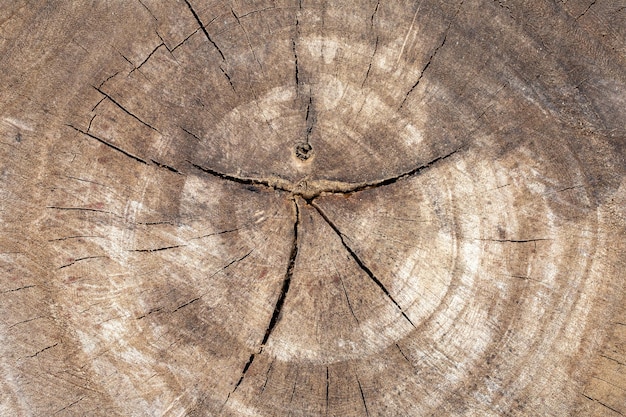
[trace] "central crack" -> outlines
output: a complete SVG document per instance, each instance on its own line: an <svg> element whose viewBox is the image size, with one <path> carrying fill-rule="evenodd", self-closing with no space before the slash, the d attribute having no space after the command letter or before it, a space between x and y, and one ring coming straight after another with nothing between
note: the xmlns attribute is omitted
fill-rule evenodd
<svg viewBox="0 0 626 417"><path fill-rule="evenodd" d="M409 171L400 174L396 176L374 181L355 183L331 180L319 179L312 179L304 178L297 182L293 182L277 176L273 176L262 178L242 177L219 172L187 160L192 166L210 175L226 180L242 184L264 186L276 190L284 191L289 193L294 197L299 196L309 202L323 194L348 194L382 186L390 185L399 181L416 175L420 173L425 169L459 152L464 147L461 146L448 153L438 157Z"/></svg>

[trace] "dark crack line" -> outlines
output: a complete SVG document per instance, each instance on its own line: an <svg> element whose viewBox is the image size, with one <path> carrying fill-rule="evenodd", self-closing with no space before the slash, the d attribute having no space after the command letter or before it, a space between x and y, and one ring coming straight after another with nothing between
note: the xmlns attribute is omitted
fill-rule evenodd
<svg viewBox="0 0 626 417"><path fill-rule="evenodd" d="M217 272L219 272L223 271L228 268L234 264L244 260L245 259L255 250L253 249L241 257L233 260L220 269L221 270Z"/></svg>
<svg viewBox="0 0 626 417"><path fill-rule="evenodd" d="M441 48L445 45L449 31L461 8L463 1L461 1L455 13L451 19L444 33L442 41L439 45L433 52L430 56L427 62L421 71L416 82L407 93L404 98L398 109L402 109L407 100L409 96L419 84L425 73L431 64L433 60Z"/></svg>
<svg viewBox="0 0 626 417"><path fill-rule="evenodd" d="M298 229L300 220L300 216L298 203L294 199L295 214L296 218L294 222L292 247L287 270L282 286L281 291L276 303L272 317L268 326L261 344L263 348L267 342L278 322L290 285L294 270L296 258L298 253Z"/></svg>
<svg viewBox="0 0 626 417"><path fill-rule="evenodd" d="M130 71L128 75L130 75L135 71L140 69L153 55L160 47L166 47L165 43L161 43L153 49L153 51L137 66Z"/></svg>
<svg viewBox="0 0 626 417"><path fill-rule="evenodd" d="M395 345L400 353L407 362L412 365L412 363L404 353L400 347L396 342Z"/></svg>
<svg viewBox="0 0 626 417"><path fill-rule="evenodd" d="M1 291L0 294L6 294L4 293L14 292L22 290L36 287L36 285L28 285L17 288L8 290Z"/></svg>
<svg viewBox="0 0 626 417"><path fill-rule="evenodd" d="M363 404L365 410L366 416L369 416L369 414L367 405L362 387L362 386L357 376L357 381L359 389Z"/></svg>
<svg viewBox="0 0 626 417"><path fill-rule="evenodd" d="M329 407L329 387L330 383L329 372L329 368L330 367L326 366L326 389L325 391L326 415L328 415Z"/></svg>
<svg viewBox="0 0 626 417"><path fill-rule="evenodd" d="M480 240L485 241L489 241L503 243L525 243L543 241L549 241L553 239L545 238L536 238L534 239L513 240L509 239L477 239Z"/></svg>
<svg viewBox="0 0 626 417"><path fill-rule="evenodd" d="M117 71L112 75L108 77L103 81L99 84L98 89L102 88L104 84L114 77L119 74L120 71ZM92 111L95 110L95 109L101 101L103 101L105 97L102 97L104 98L100 100L92 110Z"/></svg>
<svg viewBox="0 0 626 417"><path fill-rule="evenodd" d="M152 162L160 168L163 168L168 170L174 173L181 175L183 175L182 173L175 168L170 166L166 164L161 163L153 159L151 159Z"/></svg>
<svg viewBox="0 0 626 417"><path fill-rule="evenodd" d="M141 163L148 165L146 161L134 155L115 145L92 134L86 131L79 129L72 125L66 125L69 127L80 133L93 139L113 149L134 160Z"/></svg>
<svg viewBox="0 0 626 417"><path fill-rule="evenodd" d="M170 53L172 53L186 42L194 35L199 31L202 29L200 28L198 28L195 30L189 35L171 49L172 50L168 49Z"/></svg>
<svg viewBox="0 0 626 417"><path fill-rule="evenodd" d="M256 353L252 353L244 366L240 377L230 394L234 393L243 381L248 370L252 364L256 356L261 353L279 320L280 316L289 288L295 265L295 261L298 253L298 228L300 220L299 208L298 204L294 199L295 217L293 232L293 242L286 274L282 284L280 293L275 305L273 313L263 338L259 349Z"/></svg>
<svg viewBox="0 0 626 417"><path fill-rule="evenodd" d="M179 306L175 309L171 312L173 313L176 312L181 309L199 300L202 297L196 297L185 303Z"/></svg>
<svg viewBox="0 0 626 417"><path fill-rule="evenodd" d="M235 232L239 230L241 230L241 228L237 228L233 229L230 229L217 232L211 233L204 235L196 237L191 238L188 240L196 240L218 235Z"/></svg>
<svg viewBox="0 0 626 417"><path fill-rule="evenodd" d="M46 208L51 209L61 210L74 211L84 211L102 213L112 215L116 217L120 218L123 217L113 212L105 210L88 208L80 207L73 207L51 206L46 206Z"/></svg>
<svg viewBox="0 0 626 417"><path fill-rule="evenodd" d="M55 415L73 406L84 399L86 397L82 397L77 400L76 400L53 413L53 415Z"/></svg>
<svg viewBox="0 0 626 417"><path fill-rule="evenodd" d="M38 316L33 318L32 318L21 321L13 324L7 327L7 329L10 329L22 324L23 324L36 320L44 318L48 318L45 316Z"/></svg>
<svg viewBox="0 0 626 417"><path fill-rule="evenodd" d="M306 144L310 146L310 137L312 133L314 127L316 123L316 118L311 108L313 107L312 96L313 95L309 95L309 101L307 105L305 120L306 124Z"/></svg>
<svg viewBox="0 0 626 417"><path fill-rule="evenodd" d="M417 175L427 168L441 161L450 157L460 151L464 146L464 145L446 154L436 158L425 164L423 164L409 171L396 176L366 184L360 185L340 193L347 194L357 192L364 190L393 184L401 180Z"/></svg>
<svg viewBox="0 0 626 417"><path fill-rule="evenodd" d="M602 406L620 415L624 416L624 414L613 408L605 404L597 399L591 397L584 394L581 394L581 395L590 400L594 402L596 402Z"/></svg>
<svg viewBox="0 0 626 417"><path fill-rule="evenodd" d="M157 248L147 249L134 249L128 251L130 252L149 253L153 252L157 252L171 249L183 247L188 246L186 245L172 245L174 246L169 246Z"/></svg>
<svg viewBox="0 0 626 417"><path fill-rule="evenodd" d="M617 363L622 366L626 366L626 363L621 362L618 360L603 354L598 355L607 359Z"/></svg>
<svg viewBox="0 0 626 417"><path fill-rule="evenodd" d="M298 58L296 50L296 46L295 39L292 39L292 48L294 56L295 70L295 75L296 91L298 91L300 83L299 78L299 71Z"/></svg>
<svg viewBox="0 0 626 417"><path fill-rule="evenodd" d="M240 20L240 17L235 13L234 9L231 8L231 12L234 17L244 33L245 34L248 45L253 57L259 66L259 67L264 74L263 68L258 58L255 53L248 33L242 24Z"/></svg>
<svg viewBox="0 0 626 417"><path fill-rule="evenodd" d="M108 99L116 106L121 109L121 110L135 119L145 126L159 133L160 133L157 129L142 120L137 116L128 110L115 100L109 95L99 88L100 87L93 86L93 88L97 90L99 93L103 95Z"/></svg>
<svg viewBox="0 0 626 417"><path fill-rule="evenodd" d="M358 325L360 325L360 323L354 312L351 302L346 289L342 278L340 276L340 281L343 289L349 309L354 318Z"/></svg>
<svg viewBox="0 0 626 417"><path fill-rule="evenodd" d="M379 42L379 36L377 35L376 37L375 46L374 50L370 58L369 64L366 73L365 77L362 83L361 88L363 88L369 76L372 67L373 59L377 51L378 46Z"/></svg>
<svg viewBox="0 0 626 417"><path fill-rule="evenodd" d="M225 57L221 50L218 46L211 38L209 34L201 20L196 12L188 0L184 0L187 5L193 16L196 20L208 41L212 44L219 53L223 61L226 61Z"/></svg>
<svg viewBox="0 0 626 417"><path fill-rule="evenodd" d="M261 388L261 393L263 393L267 385L269 378L270 373L272 369L273 363L274 362L271 362L266 373L264 382Z"/></svg>
<svg viewBox="0 0 626 417"><path fill-rule="evenodd" d="M186 133L190 135L194 138L199 141L203 141L199 137L190 131L185 128L181 126L178 127Z"/></svg>
<svg viewBox="0 0 626 417"><path fill-rule="evenodd" d="M58 267L58 269L62 269L73 265L78 262L85 260L101 258L107 258L109 257L102 255L98 255L100 256L91 256L74 259L73 261L67 264Z"/></svg>
<svg viewBox="0 0 626 417"><path fill-rule="evenodd" d="M242 382L244 378L256 355L255 353L252 353L249 358L247 362L245 364L241 374L240 378L233 389L229 395L235 392Z"/></svg>
<svg viewBox="0 0 626 417"><path fill-rule="evenodd" d="M157 307L159 308L152 309L150 310L146 313L136 318L136 320L139 320L145 318L145 317L158 312L162 311L163 308L161 307Z"/></svg>
<svg viewBox="0 0 626 417"><path fill-rule="evenodd" d="M152 12L142 1L143 0L138 0L141 5L145 8L155 21L159 21L158 20L154 14Z"/></svg>
<svg viewBox="0 0 626 417"><path fill-rule="evenodd" d="M380 4L380 0L378 0L374 10L370 18L371 27L375 26L374 25L374 19L376 14L377 14Z"/></svg>
<svg viewBox="0 0 626 417"><path fill-rule="evenodd" d="M185 160L194 167L206 173L218 178L241 184L250 185L259 185L267 187L273 189L279 189L283 191L289 191L289 190L277 187L273 185L268 181L250 178L240 177L222 173L202 166L194 163L188 160Z"/></svg>
<svg viewBox="0 0 626 417"><path fill-rule="evenodd" d="M36 357L41 353L54 347L58 345L59 344L58 342L54 344L46 347L38 351L32 355L29 355L28 358L32 358Z"/></svg>
<svg viewBox="0 0 626 417"><path fill-rule="evenodd" d="M219 68L220 70L227 79L230 85L232 90L236 93L236 91L233 83L231 78L227 72L220 66Z"/></svg>
<svg viewBox="0 0 626 417"><path fill-rule="evenodd" d="M298 374L296 372L296 379L295 379L289 403L290 405L293 401L293 399L295 395L297 386L297 376Z"/></svg>
<svg viewBox="0 0 626 417"><path fill-rule="evenodd" d="M592 6L596 4L597 0L594 0L578 17L577 16L575 20L579 20L582 17L590 10Z"/></svg>
<svg viewBox="0 0 626 417"><path fill-rule="evenodd" d="M368 276L383 292L396 307L407 321L415 328L415 325L405 313L401 307L392 296L384 285L364 263L359 257L345 241L344 236L338 228L318 205L313 202L311 204L324 220L332 229L336 233L345 249L346 249L352 258L357 264Z"/></svg>
<svg viewBox="0 0 626 417"><path fill-rule="evenodd" d="M401 180L417 175L427 168L455 154L465 147L465 144L446 154L436 158L409 171L396 176L368 183L356 184L348 184L340 189L329 188L320 190L312 196L308 197L302 196L310 204L318 196L323 193L332 194L340 194L345 195L369 189L393 184ZM185 161L200 171L201 171L218 178L240 184L249 185L257 185L266 187L272 190L276 190L293 193L295 195L303 195L298 190L299 184L292 184L281 178L277 178L273 181L244 177L240 177L219 172L215 170L196 164L189 160Z"/></svg>
<svg viewBox="0 0 626 417"><path fill-rule="evenodd" d="M443 40L441 43L434 51L430 56L428 61L422 69L415 83L406 94L402 102L399 107L399 109L402 109L406 102L408 98L417 86L418 86L426 71L430 65L433 59L437 53L444 45L446 41L447 37L447 30L444 35Z"/></svg>

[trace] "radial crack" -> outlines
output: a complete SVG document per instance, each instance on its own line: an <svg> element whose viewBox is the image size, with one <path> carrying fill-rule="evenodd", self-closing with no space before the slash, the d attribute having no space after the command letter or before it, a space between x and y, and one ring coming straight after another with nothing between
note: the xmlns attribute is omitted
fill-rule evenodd
<svg viewBox="0 0 626 417"><path fill-rule="evenodd" d="M248 370L252 364L256 356L261 353L279 320L281 311L288 292L293 272L298 251L298 228L300 220L299 209L297 202L294 199L295 217L293 232L293 241L287 270L281 289L279 296L275 305L273 313L269 324L267 328L259 349L256 353L252 353L244 366L242 373L240 378L231 392L231 394L235 392L242 382Z"/></svg>
<svg viewBox="0 0 626 417"><path fill-rule="evenodd" d="M211 38L209 34L201 20L196 12L188 0L184 0L192 14L196 20L208 41L212 44L219 53L223 61L225 61L225 57L221 50L218 46Z"/></svg>
<svg viewBox="0 0 626 417"><path fill-rule="evenodd" d="M277 300L272 317L268 326L262 342L262 346L265 346L275 327L278 322L282 308L288 292L295 265L295 261L298 253L298 228L300 220L299 208L297 203L294 199L295 214L296 218L294 222L292 247L287 270L283 283L280 294Z"/></svg>
<svg viewBox="0 0 626 417"><path fill-rule="evenodd" d="M396 307L407 321L414 327L415 327L414 323L409 318L384 285L375 275L363 262L359 257L345 241L344 236L338 228L329 218L325 213L316 203L312 202L311 204L324 220L332 229L336 233L345 249L346 249L352 258L357 264L368 276L383 292Z"/></svg>

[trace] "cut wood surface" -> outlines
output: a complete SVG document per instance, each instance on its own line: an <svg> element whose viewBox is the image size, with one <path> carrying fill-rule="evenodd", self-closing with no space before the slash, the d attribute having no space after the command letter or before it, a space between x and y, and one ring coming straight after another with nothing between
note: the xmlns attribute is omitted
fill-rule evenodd
<svg viewBox="0 0 626 417"><path fill-rule="evenodd" d="M625 416L626 404L626 2L622 0L289 1L269 0L218 2L203 0L38 1L2 1L0 20L0 416Z"/></svg>

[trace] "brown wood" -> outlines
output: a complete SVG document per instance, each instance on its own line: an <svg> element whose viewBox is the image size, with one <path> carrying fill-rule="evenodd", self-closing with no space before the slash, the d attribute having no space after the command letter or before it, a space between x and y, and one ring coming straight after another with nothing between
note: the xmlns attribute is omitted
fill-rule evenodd
<svg viewBox="0 0 626 417"><path fill-rule="evenodd" d="M518 416L626 416L626 180L626 2L620 1L381 1L363 2L148 0L93 2L3 1L0 22L0 416Z"/></svg>

